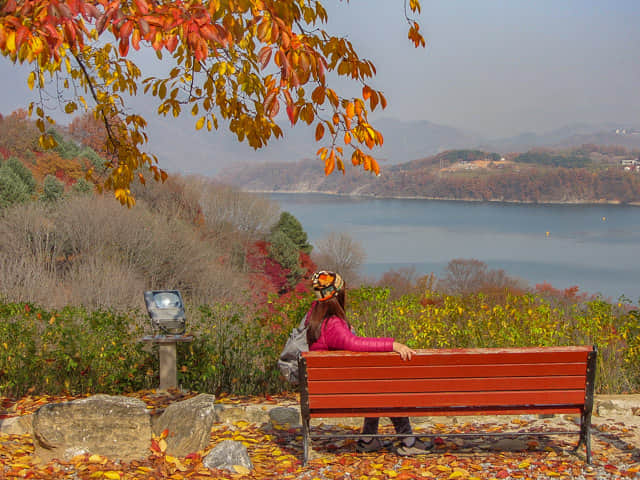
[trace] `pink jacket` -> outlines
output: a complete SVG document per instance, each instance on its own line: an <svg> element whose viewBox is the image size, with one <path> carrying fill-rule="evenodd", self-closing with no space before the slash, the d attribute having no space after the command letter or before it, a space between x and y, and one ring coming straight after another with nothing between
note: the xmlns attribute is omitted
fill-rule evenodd
<svg viewBox="0 0 640 480"><path fill-rule="evenodd" d="M310 346L310 351L319 350L344 350L360 352L368 352L393 351L393 338L387 338L359 337L352 332L345 321L338 317L333 316L324 321L321 330L321 334L318 340Z"/></svg>

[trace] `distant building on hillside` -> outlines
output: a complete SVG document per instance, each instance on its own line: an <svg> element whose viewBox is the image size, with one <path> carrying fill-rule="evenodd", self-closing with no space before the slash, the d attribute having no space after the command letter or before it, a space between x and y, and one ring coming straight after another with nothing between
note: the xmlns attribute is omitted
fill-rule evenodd
<svg viewBox="0 0 640 480"><path fill-rule="evenodd" d="M640 131L639 130L623 128L617 128L614 132L618 135L640 135Z"/></svg>

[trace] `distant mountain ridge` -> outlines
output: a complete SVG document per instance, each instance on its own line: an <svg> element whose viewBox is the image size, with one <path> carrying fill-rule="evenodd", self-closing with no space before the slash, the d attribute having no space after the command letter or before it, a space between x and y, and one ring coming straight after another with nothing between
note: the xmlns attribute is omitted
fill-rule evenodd
<svg viewBox="0 0 640 480"><path fill-rule="evenodd" d="M490 139L469 131L424 120L407 121L390 118L382 118L372 122L384 135L384 145L373 152L382 166L399 164L433 155L450 149L478 149L501 153L522 152L539 147L551 147L568 148L590 143L598 145L619 145L631 149L640 147L640 135L622 135L614 133L616 129L631 127L627 125L604 124L598 125L576 124L543 133L526 133L502 139ZM150 142L149 149L158 154L161 164L169 170L210 175L217 175L230 166L241 164L255 165L260 163L293 162L314 157L319 145L314 141L314 129L301 124L293 128L283 127L283 138L271 140L265 148L255 151L221 126L220 130L208 134L194 129L194 121L190 118L165 119L154 116L148 118Z"/></svg>

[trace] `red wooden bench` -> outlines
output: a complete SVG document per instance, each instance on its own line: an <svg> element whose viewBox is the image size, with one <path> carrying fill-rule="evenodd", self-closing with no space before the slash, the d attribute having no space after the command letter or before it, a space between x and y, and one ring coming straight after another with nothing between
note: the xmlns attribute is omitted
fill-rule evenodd
<svg viewBox="0 0 640 480"><path fill-rule="evenodd" d="M309 419L321 417L362 417L549 414L580 414L580 429L576 431L557 431L537 433L515 433L530 435L580 434L576 449L585 443L587 463L591 463L591 451L590 432L597 348L584 346L552 347L419 350L412 360L405 362L395 353L361 353L341 351L306 352L300 358L300 400L305 465L308 459L311 438L327 437L322 435L311 435ZM357 435L331 435L331 437L353 437ZM463 435L488 435L480 433Z"/></svg>

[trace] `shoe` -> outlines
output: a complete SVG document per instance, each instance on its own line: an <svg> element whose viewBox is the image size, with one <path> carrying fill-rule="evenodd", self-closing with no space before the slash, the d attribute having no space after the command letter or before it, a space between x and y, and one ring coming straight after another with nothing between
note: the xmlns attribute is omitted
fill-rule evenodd
<svg viewBox="0 0 640 480"><path fill-rule="evenodd" d="M392 443L388 441L382 441L378 438L373 438L371 441L367 442L362 439L359 439L356 444L356 451L363 453L372 452L380 450L384 448L388 448Z"/></svg>
<svg viewBox="0 0 640 480"><path fill-rule="evenodd" d="M433 447L434 445L432 441L425 442L417 438L416 438L413 445L409 446L403 443L398 447L396 453L402 456L407 456L425 454L429 452Z"/></svg>

